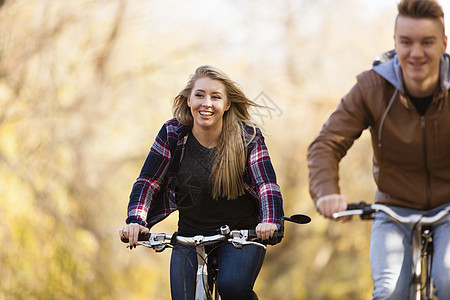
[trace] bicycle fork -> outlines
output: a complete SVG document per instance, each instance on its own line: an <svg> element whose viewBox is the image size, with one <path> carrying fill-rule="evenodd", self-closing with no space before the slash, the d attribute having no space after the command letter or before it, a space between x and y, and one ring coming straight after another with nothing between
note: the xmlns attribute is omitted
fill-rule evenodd
<svg viewBox="0 0 450 300"><path fill-rule="evenodd" d="M206 275L208 274L207 265L205 264L206 260L206 254L204 245L198 245L196 246L197 256L197 260L198 266L196 278L196 291L195 300L207 300L208 298L206 290L205 292L205 287L208 283L204 280L209 277Z"/></svg>
<svg viewBox="0 0 450 300"><path fill-rule="evenodd" d="M432 266L433 250L434 252L432 241L432 232L431 228L428 228L423 230L422 239L423 239L422 244L423 242L423 250L422 257L425 257L425 269L427 282L426 280L425 284L425 299L432 299L433 295L433 284L431 275L432 273Z"/></svg>
<svg viewBox="0 0 450 300"><path fill-rule="evenodd" d="M419 228L413 231L412 251L413 265L413 270L411 281L411 299L419 300L424 299L432 299L432 283L431 274L433 249L431 244L432 240L432 231L427 228L422 228L419 224ZM425 276L425 285L423 288L422 280ZM425 288L425 293L422 299L422 289ZM421 265L423 261L425 265Z"/></svg>
<svg viewBox="0 0 450 300"><path fill-rule="evenodd" d="M421 249L420 245L421 241L421 228L416 228L413 231L411 250L412 250L412 261L413 265L411 283L410 299L421 300L422 280L421 276L422 278ZM416 225L419 226L421 225Z"/></svg>

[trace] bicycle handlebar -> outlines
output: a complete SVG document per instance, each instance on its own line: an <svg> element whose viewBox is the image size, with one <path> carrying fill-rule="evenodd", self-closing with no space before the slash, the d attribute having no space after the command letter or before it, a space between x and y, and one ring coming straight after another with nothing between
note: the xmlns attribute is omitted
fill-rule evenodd
<svg viewBox="0 0 450 300"><path fill-rule="evenodd" d="M432 216L426 216L419 214L412 214L408 216L402 216L398 214L389 207L385 205L381 204L366 204L365 202L361 202L358 204L349 204L347 210L336 213L333 214L333 217L337 219L346 216L355 215L359 215L363 219L373 219L373 213L380 211L384 213L392 219L401 223L408 224L415 224L419 223L423 225L430 225L435 223L441 220L445 217L450 213L450 206L445 207L445 208Z"/></svg>
<svg viewBox="0 0 450 300"><path fill-rule="evenodd" d="M228 242L232 243L235 248L240 248L245 245L250 244L254 244L266 248L265 244L273 245L281 241L284 236L283 231L275 231L272 237L268 240L263 241L257 238L256 232L254 229L250 230L234 230L230 231L229 227L226 225L220 228L220 234L211 235L211 236L198 235L191 237L180 236L178 233L171 234L159 233L140 234L138 238L139 243L137 244L151 248L158 252L163 251L168 246L177 243L188 245L210 244L215 242L228 240ZM122 242L127 243L130 241L126 238L121 238Z"/></svg>

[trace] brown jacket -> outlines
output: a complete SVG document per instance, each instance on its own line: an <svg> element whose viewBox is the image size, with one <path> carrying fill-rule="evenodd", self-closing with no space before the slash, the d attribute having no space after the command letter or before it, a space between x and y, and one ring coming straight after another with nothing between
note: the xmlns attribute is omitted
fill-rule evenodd
<svg viewBox="0 0 450 300"><path fill-rule="evenodd" d="M357 83L344 98L325 124L320 133L308 149L308 163L310 174L310 193L315 201L322 196L340 192L338 184L338 164L356 139L360 137L363 130L370 129L373 149L373 174L378 188L374 202L418 209L429 209L450 202L450 98L448 90L439 89L435 94L433 100L424 117L420 116L411 102L403 93L401 85L396 87L372 69L358 76Z"/></svg>

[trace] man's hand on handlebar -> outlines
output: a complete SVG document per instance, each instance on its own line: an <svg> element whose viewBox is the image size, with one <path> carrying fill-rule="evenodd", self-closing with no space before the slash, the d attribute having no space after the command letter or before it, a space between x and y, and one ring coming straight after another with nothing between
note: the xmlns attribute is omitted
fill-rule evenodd
<svg viewBox="0 0 450 300"><path fill-rule="evenodd" d="M143 226L136 223L130 223L120 229L119 232L120 238L128 238L129 242L129 248L132 249L136 247L139 235L140 234L146 234L150 233L148 228Z"/></svg>
<svg viewBox="0 0 450 300"><path fill-rule="evenodd" d="M320 214L329 219L336 220L333 216L333 214L341 211L345 211L347 208L347 201L343 195L339 194L331 194L324 196L320 197L316 202L316 206ZM351 220L351 216L347 216L342 218L341 217L342 221L347 221Z"/></svg>

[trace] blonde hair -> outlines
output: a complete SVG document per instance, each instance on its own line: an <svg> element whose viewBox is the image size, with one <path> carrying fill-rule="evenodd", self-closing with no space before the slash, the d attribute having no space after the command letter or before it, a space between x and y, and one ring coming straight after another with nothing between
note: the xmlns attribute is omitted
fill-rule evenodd
<svg viewBox="0 0 450 300"><path fill-rule="evenodd" d="M187 100L191 93L196 81L201 78L207 78L221 82L225 87L228 100L230 104L230 108L224 112L222 130L215 155L210 179L212 183L212 195L215 200L221 197L233 200L244 193L244 184L243 173L246 165L247 157L247 144L245 140L245 125L253 127L253 138L256 133L256 125L250 119L249 107L262 107L246 97L238 84L234 82L221 70L212 66L204 65L197 68L195 72L190 78L186 86L173 100L173 115L182 124L191 127L193 126L193 117L190 109L187 104Z"/></svg>

